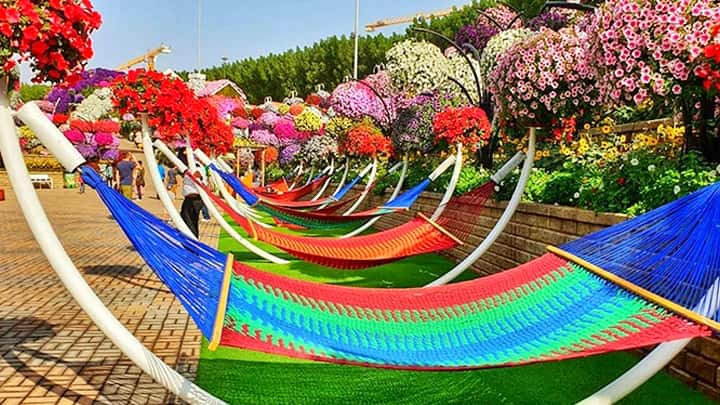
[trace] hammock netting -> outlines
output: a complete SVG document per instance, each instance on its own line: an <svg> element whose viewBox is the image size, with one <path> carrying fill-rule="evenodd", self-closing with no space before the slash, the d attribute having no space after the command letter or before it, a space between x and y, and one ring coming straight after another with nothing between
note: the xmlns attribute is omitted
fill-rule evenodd
<svg viewBox="0 0 720 405"><path fill-rule="evenodd" d="M258 206L259 209L282 221L310 229L332 229L348 227L350 225L360 225L376 217L400 211L409 209L431 183L428 178L411 189L406 191L395 199L387 203L380 207L348 215L344 215L328 213L327 210L321 211L301 211L291 208L260 204Z"/></svg>
<svg viewBox="0 0 720 405"><path fill-rule="evenodd" d="M289 186L286 179L283 177L268 184L264 187L259 187L253 190L270 193L284 193L289 191Z"/></svg>
<svg viewBox="0 0 720 405"><path fill-rule="evenodd" d="M448 249L458 245L459 240L442 229L441 225L420 217L394 228L373 234L344 239L340 238L323 238L292 235L259 226L231 209L228 204L195 179L195 184L203 189L213 202L224 211L253 238L272 245L300 259L330 267L342 269L361 269L380 265L399 260L406 257Z"/></svg>
<svg viewBox="0 0 720 405"><path fill-rule="evenodd" d="M267 197L277 201L285 202L298 200L303 197L311 193L320 189L329 176L325 175L320 175L314 179L308 184L302 187L278 193L274 192L270 192L258 191L257 194L262 197Z"/></svg>
<svg viewBox="0 0 720 405"><path fill-rule="evenodd" d="M291 208L302 209L316 208L339 201L362 179L359 175L332 196L314 201L285 201L267 197L260 197L252 192L236 177L232 174L224 172L216 167L213 163L208 167L215 172L250 206L254 206L259 204L265 206L279 206Z"/></svg>
<svg viewBox="0 0 720 405"><path fill-rule="evenodd" d="M719 313L710 309L717 308L718 298L703 300L705 294L720 281L720 183L716 183L650 212L612 227L596 232L561 247L567 251L643 288L668 299L688 309L693 309L716 321L720 320Z"/></svg>
<svg viewBox="0 0 720 405"><path fill-rule="evenodd" d="M232 264L225 314L216 314L227 256L187 238L107 186L91 168L84 167L83 176L88 185L95 188L137 250L177 297L206 337L219 339L223 345L337 363L420 370L481 368L557 360L635 348L678 339L710 335L710 329L679 317L597 276L580 266L553 254L548 254L516 268L487 277L445 286L417 289L370 289L316 284L262 272L240 263ZM631 264L650 273L660 264L682 258L668 251L666 259L632 263L632 257L641 257L640 251L631 251ZM640 229L628 229L625 240L656 240L658 229L650 225ZM717 248L701 251L685 266L708 261L705 256L716 257ZM694 221L701 228L683 229L697 237L707 228ZM215 317L222 325L221 336L213 335ZM716 213L720 201L707 201ZM683 240L688 237L678 232L674 236ZM615 263L623 267L619 254ZM679 289L691 288L680 284Z"/></svg>

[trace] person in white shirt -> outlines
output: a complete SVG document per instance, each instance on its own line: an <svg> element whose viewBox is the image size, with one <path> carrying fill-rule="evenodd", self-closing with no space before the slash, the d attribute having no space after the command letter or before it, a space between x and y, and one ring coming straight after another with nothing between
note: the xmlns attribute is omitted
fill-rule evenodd
<svg viewBox="0 0 720 405"><path fill-rule="evenodd" d="M204 206L203 202L200 196L198 188L192 179L190 173L185 173L183 177L182 190L183 201L180 213L181 217L194 235L199 238L199 220L201 211ZM193 177L203 182L202 170L196 168L191 171ZM187 164L185 152L180 150L178 154L182 162Z"/></svg>

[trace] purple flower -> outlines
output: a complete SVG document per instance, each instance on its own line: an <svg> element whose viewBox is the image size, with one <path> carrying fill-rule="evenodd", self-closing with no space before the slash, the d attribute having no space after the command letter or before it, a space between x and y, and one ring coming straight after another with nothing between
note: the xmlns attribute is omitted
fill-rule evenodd
<svg viewBox="0 0 720 405"><path fill-rule="evenodd" d="M119 157L119 149L115 148L111 149L104 150L101 154L100 157L101 160L114 161L118 159Z"/></svg>
<svg viewBox="0 0 720 405"><path fill-rule="evenodd" d="M455 37L455 41L460 45L469 44L475 47L480 53L484 49L490 39L499 32L498 28L492 25L474 23L463 26L459 29Z"/></svg>
<svg viewBox="0 0 720 405"><path fill-rule="evenodd" d="M567 16L556 11L551 10L543 13L530 20L526 27L532 30L537 31L544 27L551 29L556 31L567 26L569 24L569 20Z"/></svg>
<svg viewBox="0 0 720 405"><path fill-rule="evenodd" d="M279 156L279 163L282 165L287 165L293 162L295 158L301 147L296 143L291 143L282 149Z"/></svg>
<svg viewBox="0 0 720 405"><path fill-rule="evenodd" d="M78 144L74 146L82 156L86 159L95 158L93 157L98 157L98 152L97 147L91 146L93 145L83 144Z"/></svg>

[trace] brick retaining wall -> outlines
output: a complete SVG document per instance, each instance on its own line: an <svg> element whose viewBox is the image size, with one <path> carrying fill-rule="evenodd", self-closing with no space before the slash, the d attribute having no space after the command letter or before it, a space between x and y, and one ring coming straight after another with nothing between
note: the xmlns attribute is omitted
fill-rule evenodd
<svg viewBox="0 0 720 405"><path fill-rule="evenodd" d="M487 275L517 266L543 254L547 245L559 245L587 234L622 221L628 217L619 214L595 213L590 211L567 207L527 203L522 203L505 231L485 255L474 265L473 270L480 274ZM700 338L694 340L672 363L667 369L670 374L715 400L720 402L720 338ZM494 225L504 210L506 203L488 202L484 211L475 218L470 214L463 212L446 212L447 217L476 224L476 229L467 242L467 246L454 249L444 254L458 262L478 245ZM436 193L424 193L413 208L426 213L433 212L442 195ZM390 228L407 221L415 213L415 211L385 216L375 226L380 229ZM373 195L364 205L368 208L381 205L387 197Z"/></svg>

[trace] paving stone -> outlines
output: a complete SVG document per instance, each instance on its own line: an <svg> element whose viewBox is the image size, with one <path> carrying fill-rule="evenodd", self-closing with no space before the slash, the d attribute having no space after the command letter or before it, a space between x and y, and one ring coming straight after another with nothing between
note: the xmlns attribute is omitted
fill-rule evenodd
<svg viewBox="0 0 720 405"><path fill-rule="evenodd" d="M136 367L96 328L63 287L40 250L26 224L12 190L6 189L6 200L0 203L0 278L0 404L124 404L156 404L181 403L161 386L148 378ZM201 335L179 303L131 248L129 242L92 191L82 195L73 190L42 190L40 198L61 241L89 284L113 313L147 347L156 349L168 363L188 378L195 379ZM201 223L201 239L216 247L219 228L208 223ZM156 199L144 199L139 204L163 219L168 219Z"/></svg>

